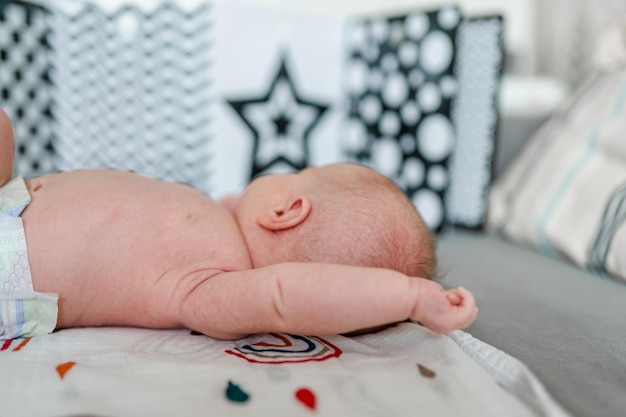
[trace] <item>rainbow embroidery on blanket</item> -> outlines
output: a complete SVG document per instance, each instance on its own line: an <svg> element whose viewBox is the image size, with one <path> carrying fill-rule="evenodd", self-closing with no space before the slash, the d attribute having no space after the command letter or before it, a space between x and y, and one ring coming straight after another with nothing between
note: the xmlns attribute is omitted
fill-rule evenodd
<svg viewBox="0 0 626 417"><path fill-rule="evenodd" d="M333 358L337 358L343 353L341 349L320 337L285 334L271 333L255 336L252 344L249 338L234 342L236 345L234 348L225 350L225 353L233 355L253 363L273 364L300 363L315 361L322 361Z"/></svg>

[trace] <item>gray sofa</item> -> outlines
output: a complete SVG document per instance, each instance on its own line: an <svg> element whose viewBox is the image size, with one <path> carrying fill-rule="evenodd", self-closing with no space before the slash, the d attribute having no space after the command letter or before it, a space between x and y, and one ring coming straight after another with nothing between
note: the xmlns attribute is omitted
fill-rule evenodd
<svg viewBox="0 0 626 417"><path fill-rule="evenodd" d="M490 191L486 232L472 232L455 229L441 235L438 242L439 280L445 287L463 286L474 292L479 308L478 318L467 332L522 361L534 372L557 401L574 416L607 417L625 417L626 412L626 249L622 238L626 225L626 199L621 191L626 183L626 149L624 135L626 124L626 62L616 61L614 66L596 72L554 112L542 120L529 120L513 124L506 114L502 118L494 172L498 175ZM612 231L613 240L608 240L600 273L589 272L594 266L593 250L603 227ZM532 135L519 129L540 126ZM550 241L552 251L545 251L545 241ZM626 57L626 53L614 53L615 57Z"/></svg>
<svg viewBox="0 0 626 417"><path fill-rule="evenodd" d="M482 233L455 230L440 237L438 247L440 283L445 286L465 286L475 294L480 311L476 321L467 331L476 337L512 355L523 362L536 374L556 400L574 416L623 417L626 413L626 284L591 274L563 261L550 258L534 250L525 248L500 238Z"/></svg>

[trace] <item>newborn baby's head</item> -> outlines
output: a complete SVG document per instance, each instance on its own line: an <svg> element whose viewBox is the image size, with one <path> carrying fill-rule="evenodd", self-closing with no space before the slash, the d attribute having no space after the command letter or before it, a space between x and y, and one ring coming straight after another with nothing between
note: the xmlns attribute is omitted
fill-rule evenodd
<svg viewBox="0 0 626 417"><path fill-rule="evenodd" d="M340 163L304 170L296 174L269 175L253 181L243 194L235 210L235 215L239 223L255 267L281 262L309 262L334 263L394 269L410 276L432 278L435 258L433 237L412 203L393 182L370 168L350 163Z"/></svg>

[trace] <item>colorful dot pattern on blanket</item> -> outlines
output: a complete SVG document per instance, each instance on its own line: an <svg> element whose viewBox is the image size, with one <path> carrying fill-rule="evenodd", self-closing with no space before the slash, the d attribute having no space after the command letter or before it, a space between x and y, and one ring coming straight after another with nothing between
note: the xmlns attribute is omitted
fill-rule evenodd
<svg viewBox="0 0 626 417"><path fill-rule="evenodd" d="M225 395L228 400L234 403L244 404L251 400L251 395L240 386L232 381L228 381L225 391ZM311 389L306 387L301 387L294 392L294 396L297 401L306 408L312 411L315 411L317 407L317 397ZM64 367L61 369L70 368L65 371L66 373L74 364L72 361L71 363L60 365L57 370L61 376L60 367Z"/></svg>
<svg viewBox="0 0 626 417"><path fill-rule="evenodd" d="M317 408L317 399L315 394L308 388L300 388L295 392L295 396L297 400L301 403L307 408L313 411Z"/></svg>
<svg viewBox="0 0 626 417"><path fill-rule="evenodd" d="M423 377L431 379L436 377L436 373L430 369L423 365L419 364L417 364L417 369L418 367L419 372Z"/></svg>
<svg viewBox="0 0 626 417"><path fill-rule="evenodd" d="M13 352L17 352L19 351L27 345L31 339L32 338L27 338L20 340L21 339L8 340L4 341L0 347L0 351L4 351L9 350L11 346L15 343L19 343L16 347L12 349Z"/></svg>
<svg viewBox="0 0 626 417"><path fill-rule="evenodd" d="M58 374L61 379L64 379L66 375L76 364L76 363L72 361L60 364L56 367L56 370Z"/></svg>
<svg viewBox="0 0 626 417"><path fill-rule="evenodd" d="M36 415L42 404L24 397L24 386L45 390L45 414L59 416L83 416L170 417L176 415L201 416L255 415L302 416L324 415L335 416L399 416L413 414L456 417L461 409L464 416L503 415L530 416L522 403L502 389L490 375L484 373L457 344L452 344L448 337L435 335L423 327L410 323L404 323L377 333L352 337L328 336L321 340L307 335L301 339L288 334L257 334L235 341L218 340L203 336L192 336L188 330L157 330L128 328L87 328L62 330L46 336L0 342L0 375L20 390L7 389L0 398L3 410L0 414L10 416ZM319 362L289 363L276 366L250 362L225 351L249 346L249 353L275 354L278 360L292 354L301 359L328 348L322 341L341 347L341 356ZM504 413L488 412L492 401L501 406ZM469 344L475 339L459 339Z"/></svg>
<svg viewBox="0 0 626 417"><path fill-rule="evenodd" d="M229 381L225 392L227 399L233 402L238 403L245 403L249 401L250 395L246 392L238 385L232 382L233 381Z"/></svg>

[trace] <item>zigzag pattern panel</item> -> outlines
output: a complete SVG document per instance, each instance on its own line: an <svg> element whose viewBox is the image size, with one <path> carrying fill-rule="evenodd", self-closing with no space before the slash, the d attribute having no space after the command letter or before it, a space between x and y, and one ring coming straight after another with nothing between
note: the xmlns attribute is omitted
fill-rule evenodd
<svg viewBox="0 0 626 417"><path fill-rule="evenodd" d="M94 4L85 4L77 10L60 10L54 14L51 25L54 35L51 44L55 51L53 79L56 88L55 125L55 148L58 154L58 166L63 170L82 168L111 167L135 171L149 176L188 183L206 191L208 182L210 73L212 11L209 4L202 2L192 10L183 10L175 3L163 3L148 13L131 4L113 10L105 10Z"/></svg>
<svg viewBox="0 0 626 417"><path fill-rule="evenodd" d="M29 177L53 172L51 117L50 110L52 102L49 74L50 67L49 60L50 51L48 43L49 30L46 22L47 10L41 6L19 1L0 1L0 105L6 112L13 122L16 146L15 170L17 174Z"/></svg>

